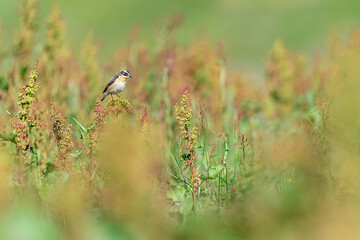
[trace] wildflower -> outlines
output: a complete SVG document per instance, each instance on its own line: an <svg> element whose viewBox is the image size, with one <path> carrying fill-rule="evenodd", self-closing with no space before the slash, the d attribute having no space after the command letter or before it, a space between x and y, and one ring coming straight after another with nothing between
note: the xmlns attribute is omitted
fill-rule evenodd
<svg viewBox="0 0 360 240"><path fill-rule="evenodd" d="M242 154L242 161L245 161L246 159L246 155L251 149L252 145L249 141L247 137L243 134L240 133L240 130L238 130L235 134L235 139L236 137L237 141L235 141L234 146L235 147L241 150ZM239 161L241 161L240 158Z"/></svg>
<svg viewBox="0 0 360 240"><path fill-rule="evenodd" d="M25 120L28 118L31 109L31 105L36 99L36 94L40 86L40 85L37 81L38 77L37 73L38 69L38 62L37 60L29 77L29 81L27 83L24 87L19 89L18 94L18 104L20 107L19 115L20 119Z"/></svg>
<svg viewBox="0 0 360 240"><path fill-rule="evenodd" d="M71 137L71 122L66 127L65 121L65 117L62 116L59 109L55 107L54 101L51 104L51 117L53 122L52 127L53 135L58 148L55 153L55 165L58 170L62 171L66 171L70 172L72 166L70 153L72 152L74 147L74 143Z"/></svg>
<svg viewBox="0 0 360 240"><path fill-rule="evenodd" d="M194 193L196 194L197 191L200 185L200 174L196 168L195 167L193 174L193 179L191 181L193 188Z"/></svg>
<svg viewBox="0 0 360 240"><path fill-rule="evenodd" d="M66 55L66 52L64 48L65 36L65 26L64 22L61 18L61 15L58 6L54 6L48 18L47 29L47 37L44 49L44 62L49 63L47 64L52 63L57 59L62 59L64 56L64 51Z"/></svg>
<svg viewBox="0 0 360 240"><path fill-rule="evenodd" d="M104 123L104 120L107 114L107 112L105 108L102 108L100 101L100 98L98 97L96 102L94 110L95 114L95 122L97 127L100 128L101 128Z"/></svg>
<svg viewBox="0 0 360 240"><path fill-rule="evenodd" d="M143 127L146 127L149 123L148 112L146 107L144 105L143 110L141 121Z"/></svg>
<svg viewBox="0 0 360 240"><path fill-rule="evenodd" d="M112 101L108 102L107 107L106 105L107 110L107 114L112 115L118 116L119 114L123 112L123 110L124 110L129 113L132 113L132 108L130 104L127 99L123 98L120 98L116 101Z"/></svg>
<svg viewBox="0 0 360 240"><path fill-rule="evenodd" d="M106 116L111 115L109 116L113 115L117 116L125 110L128 113L132 113L132 108L130 104L127 99L123 98L121 98L116 101L109 101L105 108L101 107L100 99L98 98L94 109L96 126L100 128L103 126Z"/></svg>
<svg viewBox="0 0 360 240"><path fill-rule="evenodd" d="M198 139L198 127L195 125L192 130L191 135L189 141L189 151L194 154L196 143L197 137Z"/></svg>
<svg viewBox="0 0 360 240"><path fill-rule="evenodd" d="M278 110L277 114L281 114L285 116L289 114L294 106L296 97L306 92L308 87L306 81L306 77L304 71L304 61L303 56L299 55L294 56L289 53L281 41L277 41L274 46L272 50L270 55L270 59L267 64L267 84L269 85L271 101L271 104L277 104ZM273 114L273 105L270 109L270 115Z"/></svg>
<svg viewBox="0 0 360 240"><path fill-rule="evenodd" d="M38 62L36 62L34 67L29 77L29 79L26 85L18 90L18 101L19 109L15 119L10 121L13 129L13 130L17 135L16 139L16 143L17 151L23 153L21 154L27 156L28 151L26 150L30 149L30 128L41 127L42 125L41 121L36 118L33 113L34 108L33 104L36 100L36 95L40 85L37 81L38 77L37 72Z"/></svg>
<svg viewBox="0 0 360 240"><path fill-rule="evenodd" d="M191 133L189 133L191 117L192 117L191 110L191 104L189 104L189 98L190 94L187 90L183 96L180 105L176 104L175 108L176 120L178 121L180 133L181 138L187 142L187 148L189 153L182 155L185 162L182 166L181 170L184 172L189 166L190 170L190 182L192 186L193 194L194 213L196 213L196 192L200 185L200 174L197 169L196 162L196 155L195 150L196 146L196 142L198 138L198 128L197 124L193 127Z"/></svg>
<svg viewBox="0 0 360 240"><path fill-rule="evenodd" d="M16 136L16 145L17 151L25 156L27 155L27 148L30 141L29 140L29 133L30 129L28 124L26 122L22 121L18 121L14 120L16 121L11 121L11 123L13 130L17 135Z"/></svg>
<svg viewBox="0 0 360 240"><path fill-rule="evenodd" d="M83 46L81 50L83 62L85 69L85 73L87 81L89 85L90 89L96 89L100 88L100 82L97 80L102 78L102 73L99 64L97 56L98 49L97 47L93 42L92 38L92 33L89 33L86 38L85 41L82 45ZM95 94L97 94L95 92L91 91L89 92Z"/></svg>
<svg viewBox="0 0 360 240"><path fill-rule="evenodd" d="M105 124L105 120L107 116L117 116L123 112L124 110L128 113L131 114L132 112L132 108L130 104L127 99L123 98L121 98L116 101L111 101L104 107L102 107L100 101L101 103L100 98L97 98L97 99L94 110L95 114L95 122L96 128L94 131L90 132L88 137L89 143L89 149L88 153L92 153L97 151L101 130L104 124Z"/></svg>
<svg viewBox="0 0 360 240"><path fill-rule="evenodd" d="M188 133L190 124L190 120L192 116L191 109L191 104L187 103L189 102L189 95L190 95L188 91L186 91L183 96L180 105L180 107L177 103L175 107L176 120L178 120L180 133L184 140L189 138Z"/></svg>
<svg viewBox="0 0 360 240"><path fill-rule="evenodd" d="M14 51L17 58L22 66L26 66L29 60L33 50L35 41L36 34L38 26L36 19L38 11L38 2L35 0L22 0L21 3L20 15L21 17L20 26L20 30L16 37Z"/></svg>
<svg viewBox="0 0 360 240"><path fill-rule="evenodd" d="M188 166L187 162L181 166L181 170L184 172L187 168Z"/></svg>

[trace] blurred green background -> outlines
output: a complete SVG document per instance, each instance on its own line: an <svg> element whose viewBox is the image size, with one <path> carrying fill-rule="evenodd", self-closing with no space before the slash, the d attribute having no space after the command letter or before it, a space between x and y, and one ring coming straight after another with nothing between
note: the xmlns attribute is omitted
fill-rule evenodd
<svg viewBox="0 0 360 240"><path fill-rule="evenodd" d="M183 25L176 32L176 39L179 44L186 44L195 39L200 39L206 36L215 46L220 41L225 43L226 54L230 68L235 68L250 72L256 73L263 64L265 57L276 39L281 39L290 50L301 51L311 54L315 51L321 51L326 38L333 32L342 34L359 25L360 21L360 1L356 0L339 1L335 0L295 0L291 1L279 0L258 0L254 1L246 0L239 1L235 0L193 0L171 1L155 0L151 1L131 0L123 0L119 1L109 0L94 1L84 0L73 1L69 0L40 0L40 19L45 19L56 2L59 6L67 25L67 33L73 49L77 50L89 32L93 31L95 37L100 43L99 57L102 62L113 53L115 46L120 46L126 42L128 34L134 26L141 26L139 38L150 43L154 40L154 29L170 16L174 14L184 14L185 18ZM3 31L1 44L5 47L9 47L18 22L17 11L18 1L10 0L0 0L0 19ZM45 23L40 21L40 34L45 35Z"/></svg>
<svg viewBox="0 0 360 240"><path fill-rule="evenodd" d="M17 144L0 146L0 171L0 212L0 239L24 239L27 235L37 239L53 239L60 234L73 237L68 239L118 239L122 236L156 236L158 229L163 237L147 239L200 239L236 239L240 236L245 239L350 239L360 235L358 225L360 213L359 161L360 105L353 103L359 91L360 34L354 35L347 43L323 52L333 54L332 58L321 55L323 62L304 64L293 51L309 55L323 51L331 33L347 37L347 32L359 26L360 0L339 1L333 0L254 1L216 0L149 1L129 0L72 1L40 0L39 33L34 50L32 35L23 37L25 43L12 50L14 36L19 24L18 8L20 0L0 0L1 45L0 68L0 138ZM97 100L108 78L117 71L122 59L136 70L134 80L122 96L130 99L133 113L111 119L109 115L119 112L110 101L103 108ZM58 57L65 48L61 43L45 48L47 18L54 4L58 4L67 28L66 44L71 46L71 56ZM173 37L177 43L170 52L165 44L153 56L151 50L164 40L155 33L175 14L184 14L184 21ZM256 78L267 73L259 87L234 71L226 71L215 50L219 42L224 42L228 68L249 72ZM128 50L129 34L135 26L141 27L137 40L148 44L141 53L141 42L134 60ZM44 82L37 96L40 101L34 101L36 70L26 85L26 75L38 56L42 57L39 67L39 82ZM180 136L178 126L186 121L190 114L194 127L191 136ZM193 97L182 100L184 112L178 112L175 103L179 103L184 90L189 88ZM58 26L54 26L48 43L61 42L62 38L57 36ZM83 44L89 32L93 33L96 43ZM268 56L276 39L281 39L287 47L277 44ZM197 46L183 54L177 54L191 44ZM202 39L206 45L210 40L211 48L197 45ZM193 169L193 158L199 159ZM33 12L29 6L26 13ZM120 56L114 58L115 50ZM121 99L115 107L123 104ZM109 120L104 124L106 114Z"/></svg>

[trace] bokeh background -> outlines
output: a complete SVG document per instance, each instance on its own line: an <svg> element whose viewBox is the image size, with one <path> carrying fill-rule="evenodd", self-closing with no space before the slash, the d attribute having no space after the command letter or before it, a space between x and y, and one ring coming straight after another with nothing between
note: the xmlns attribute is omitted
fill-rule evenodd
<svg viewBox="0 0 360 240"><path fill-rule="evenodd" d="M215 45L219 42L224 42L226 46L226 55L229 60L229 66L233 68L240 68L244 71L260 74L266 57L275 40L280 39L292 50L304 52L308 54L324 50L325 43L332 34L346 35L350 30L359 25L360 18L359 14L360 2L355 0L338 1L334 0L296 0L292 1L280 0L273 1L269 0L243 1L230 0L166 1L158 0L150 1L131 0L113 1L109 0L95 1L46 0L41 2L39 12L40 18L46 17L54 4L58 4L67 26L68 39L71 46L76 51L91 30L100 45L99 59L103 61L113 55L115 46L121 46L126 43L129 34L134 27L140 27L140 38L144 41L154 43L154 30L172 14L184 14L184 22L176 32L176 41L180 44L185 45L204 36ZM0 4L0 19L2 23L3 31L2 41L4 46L10 46L14 30L18 23L17 11L18 7L17 1L9 0L2 0ZM40 38L45 36L45 24L40 25Z"/></svg>
<svg viewBox="0 0 360 240"><path fill-rule="evenodd" d="M109 1L0 0L0 239L287 239L359 239L360 193L360 136L359 70L360 62L360 1L317 0L273 1L269 0L249 1L214 0L182 1ZM113 99L109 96L101 103L102 91L108 80L123 68L129 69L134 77L128 81L125 91Z"/></svg>

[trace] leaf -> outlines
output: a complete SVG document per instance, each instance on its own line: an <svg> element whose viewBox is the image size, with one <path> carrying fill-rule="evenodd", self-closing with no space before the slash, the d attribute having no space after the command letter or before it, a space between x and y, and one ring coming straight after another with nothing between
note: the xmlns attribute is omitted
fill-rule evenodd
<svg viewBox="0 0 360 240"><path fill-rule="evenodd" d="M184 214L188 215L191 214L193 205L192 196L192 195L188 193L193 191L192 190L185 186L177 185L175 186L170 187L170 188L167 192L167 198L172 202L172 206L169 209L170 212L178 212L182 215Z"/></svg>
<svg viewBox="0 0 360 240"><path fill-rule="evenodd" d="M55 165L53 163L47 162L46 165L45 170L44 168L42 172L43 176L44 177L48 176L47 175L55 170Z"/></svg>
<svg viewBox="0 0 360 240"><path fill-rule="evenodd" d="M174 156L167 145L164 143L163 144L168 152L171 158L174 162L174 164L177 168L179 171L180 173L181 171L181 169L180 164Z"/></svg>
<svg viewBox="0 0 360 240"><path fill-rule="evenodd" d="M11 132L0 131L0 139L3 141L7 141L12 142L16 144L16 139L17 133Z"/></svg>
<svg viewBox="0 0 360 240"><path fill-rule="evenodd" d="M189 160L191 155L188 153L187 154L183 154L182 157L184 161L188 160L188 158Z"/></svg>
<svg viewBox="0 0 360 240"><path fill-rule="evenodd" d="M53 171L47 175L43 180L40 186L40 194L43 200L48 201L53 201L60 198L63 193L64 190L71 175L67 172L61 171Z"/></svg>
<svg viewBox="0 0 360 240"><path fill-rule="evenodd" d="M177 186L170 188L167 192L167 197L169 198L173 201L183 201L184 197L186 192L184 188Z"/></svg>
<svg viewBox="0 0 360 240"><path fill-rule="evenodd" d="M12 117L14 117L18 115L18 112L17 112L13 114L11 113L7 110L5 110L8 115Z"/></svg>
<svg viewBox="0 0 360 240"><path fill-rule="evenodd" d="M203 181L204 180L211 179L216 179L221 171L226 168L225 167L224 165L219 165L216 167L213 166L209 167L208 171L208 175L206 176L202 176Z"/></svg>
<svg viewBox="0 0 360 240"><path fill-rule="evenodd" d="M80 127L80 130L81 138L84 139L86 147L88 147L87 139L86 136L88 133L84 126L77 120L73 117L72 116L73 121Z"/></svg>
<svg viewBox="0 0 360 240"><path fill-rule="evenodd" d="M0 77L0 89L7 92L8 91L9 85L7 81L6 82L5 77Z"/></svg>
<svg viewBox="0 0 360 240"><path fill-rule="evenodd" d="M50 173L49 173L47 177L44 179L43 183L47 184L64 185L68 178L69 178L70 174L68 172L60 171L54 171Z"/></svg>
<svg viewBox="0 0 360 240"><path fill-rule="evenodd" d="M28 68L28 66L24 66L20 67L19 71L21 78L22 79L23 79L27 76L26 75Z"/></svg>
<svg viewBox="0 0 360 240"><path fill-rule="evenodd" d="M91 132L92 130L96 125L97 124L91 124L91 126L86 129L87 134Z"/></svg>
<svg viewBox="0 0 360 240"><path fill-rule="evenodd" d="M37 163L36 159L37 160L36 156L37 158L37 154L33 149L33 147L30 147L30 164L34 164L32 163L36 164Z"/></svg>
<svg viewBox="0 0 360 240"><path fill-rule="evenodd" d="M79 150L75 151L69 154L73 157L76 158L82 155L83 153L83 151L82 150Z"/></svg>
<svg viewBox="0 0 360 240"><path fill-rule="evenodd" d="M86 132L86 130L84 126L77 120L73 117L72 116L73 121L80 127L81 131Z"/></svg>

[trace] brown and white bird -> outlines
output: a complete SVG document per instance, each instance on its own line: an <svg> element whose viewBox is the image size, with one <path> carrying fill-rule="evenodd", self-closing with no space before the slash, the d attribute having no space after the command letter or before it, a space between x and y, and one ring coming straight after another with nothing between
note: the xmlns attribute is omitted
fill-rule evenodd
<svg viewBox="0 0 360 240"><path fill-rule="evenodd" d="M120 98L118 94L119 93L123 91L125 89L126 81L129 78L133 78L128 70L122 70L121 72L110 79L103 92L104 94L101 100L102 102L106 97L106 96L110 94L113 100L113 94L117 95Z"/></svg>

